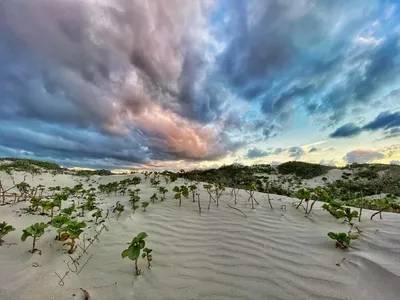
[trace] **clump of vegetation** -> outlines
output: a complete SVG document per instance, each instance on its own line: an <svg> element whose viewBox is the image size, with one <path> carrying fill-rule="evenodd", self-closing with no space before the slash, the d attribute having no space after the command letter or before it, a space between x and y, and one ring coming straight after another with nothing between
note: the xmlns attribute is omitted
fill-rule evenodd
<svg viewBox="0 0 400 300"><path fill-rule="evenodd" d="M143 248L144 249L146 244L145 240L148 235L144 232L140 232L137 236L133 238L129 245L127 249L123 250L121 254L122 258L128 257L130 260L134 261L135 271L136 276L137 275L141 275L141 271L138 266L138 260L141 255L141 252ZM146 255L142 256L147 258L148 265L149 267L151 266L152 256L151 254L152 250L147 248L146 249L148 250L144 251L143 249L143 255L144 253Z"/></svg>
<svg viewBox="0 0 400 300"><path fill-rule="evenodd" d="M71 247L68 251L69 254L72 254L75 250L77 246L76 245L76 239L79 239L80 236L86 226L86 222L81 222L74 220L70 220L63 226L59 229L60 235L59 241L68 241L63 245L68 245Z"/></svg>
<svg viewBox="0 0 400 300"><path fill-rule="evenodd" d="M117 213L117 217L118 219L124 210L124 205L123 205L118 201L117 201L112 211L113 213Z"/></svg>
<svg viewBox="0 0 400 300"><path fill-rule="evenodd" d="M158 199L157 194L156 193L152 193L154 194L150 197L151 202L154 204L156 200L157 202Z"/></svg>
<svg viewBox="0 0 400 300"><path fill-rule="evenodd" d="M15 230L15 229L12 225L8 224L4 221L1 223L0 224L0 247L4 241L3 242L3 237L7 235L10 232Z"/></svg>
<svg viewBox="0 0 400 300"><path fill-rule="evenodd" d="M145 248L143 249L142 258L145 258L147 261L147 265L149 270L151 268L152 256L152 249L149 248Z"/></svg>
<svg viewBox="0 0 400 300"><path fill-rule="evenodd" d="M139 207L138 203L140 202L140 198L139 193L140 189L136 189L134 190L130 190L129 193L130 197L129 201L131 205L132 210L135 212Z"/></svg>
<svg viewBox="0 0 400 300"><path fill-rule="evenodd" d="M374 217L378 215L380 216L380 219L382 219L382 212L391 209L395 209L400 207L400 205L394 201L394 199L390 197L384 197L386 198L379 199L375 199L373 204L372 206L378 211L371 215L370 219L373 220Z"/></svg>
<svg viewBox="0 0 400 300"><path fill-rule="evenodd" d="M158 190L161 195L161 196L160 200L163 201L165 200L165 195L168 191L168 189L162 186L158 188Z"/></svg>
<svg viewBox="0 0 400 300"><path fill-rule="evenodd" d="M179 186L175 186L173 189L174 193L175 191L175 195L174 197L175 199L179 199L179 207L181 207L182 197L187 198L188 198L189 194L189 190L188 190L187 186L183 185Z"/></svg>
<svg viewBox="0 0 400 300"><path fill-rule="evenodd" d="M291 161L279 165L278 168L279 173L284 175L291 174L296 175L296 176L304 179L308 179L326 174L332 167L316 164L302 162L296 161Z"/></svg>
<svg viewBox="0 0 400 300"><path fill-rule="evenodd" d="M8 158L4 158L3 161L9 161L9 163L0 164L0 171L4 171L8 173L12 171L18 171L30 173L38 173L39 170L42 169L50 171L61 171L62 169L60 166L54 163L43 161L28 159Z"/></svg>
<svg viewBox="0 0 400 300"><path fill-rule="evenodd" d="M197 188L198 187L194 184L193 184L189 186L189 189L192 195L192 202L195 202L195 196Z"/></svg>
<svg viewBox="0 0 400 300"><path fill-rule="evenodd" d="M93 218L94 216L95 220L95 224L97 225L103 222L105 221L103 220L99 222L99 219L103 217L103 215L102 210L98 208L92 215Z"/></svg>
<svg viewBox="0 0 400 300"><path fill-rule="evenodd" d="M141 204L143 209L143 212L145 212L147 207L149 206L149 202L145 201L144 200Z"/></svg>
<svg viewBox="0 0 400 300"><path fill-rule="evenodd" d="M358 216L358 211L354 210L351 210L351 208L342 206L339 202L332 200L328 201L330 202L324 203L323 208L329 212L333 216L338 219L344 219L344 222L349 225L349 230L347 233L343 232L336 233L332 232L329 232L328 235L330 238L336 240L336 247L342 249L347 249L350 245L351 240L358 238L358 235L353 233L352 232L354 226L353 219L356 219ZM357 226L355 227L359 233L361 232Z"/></svg>
<svg viewBox="0 0 400 300"><path fill-rule="evenodd" d="M328 235L330 238L336 241L336 247L341 249L345 249L349 248L351 241L351 240L356 239L359 237L349 232L348 233L342 232L334 233L336 232L329 232Z"/></svg>
<svg viewBox="0 0 400 300"><path fill-rule="evenodd" d="M35 248L36 244L36 242L44 233L44 231L48 226L49 225L42 222L40 223L36 223L24 229L23 228L23 233L20 240L24 241L29 237L33 238L32 250L28 251L32 253L33 253L37 251L41 254L40 250Z"/></svg>
<svg viewBox="0 0 400 300"><path fill-rule="evenodd" d="M58 237L57 235L56 240L60 240L60 234L61 232L59 230L66 224L70 221L70 219L69 215L64 214L60 214L52 219L50 223L52 226L58 230Z"/></svg>
<svg viewBox="0 0 400 300"><path fill-rule="evenodd" d="M251 202L251 206L253 210L254 208L254 203L259 204L257 200L255 199L254 194L256 190L256 184L254 183L250 183L252 184L249 184L246 190L246 191L249 195L248 202L252 201Z"/></svg>

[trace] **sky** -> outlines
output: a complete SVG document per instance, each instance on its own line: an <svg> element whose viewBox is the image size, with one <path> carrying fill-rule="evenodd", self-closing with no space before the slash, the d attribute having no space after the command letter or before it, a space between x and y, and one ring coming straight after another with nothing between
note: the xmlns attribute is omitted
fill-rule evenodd
<svg viewBox="0 0 400 300"><path fill-rule="evenodd" d="M280 162L295 160L334 165L344 165L348 163L400 163L400 1L349 0L167 0L2 0L0 4L0 157L26 157L55 161L64 166L117 169L141 167L174 169L214 167L232 163L251 164Z"/></svg>

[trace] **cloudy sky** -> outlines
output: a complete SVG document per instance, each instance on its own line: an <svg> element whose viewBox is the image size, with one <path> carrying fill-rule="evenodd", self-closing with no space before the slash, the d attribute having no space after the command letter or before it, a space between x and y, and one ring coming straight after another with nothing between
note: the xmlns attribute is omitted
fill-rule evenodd
<svg viewBox="0 0 400 300"><path fill-rule="evenodd" d="M0 7L0 156L30 157L55 161L67 166L122 168L141 166L173 168L214 166L231 163L272 163L295 160L341 165L354 162L400 163L400 1L328 0L99 0L2 0Z"/></svg>

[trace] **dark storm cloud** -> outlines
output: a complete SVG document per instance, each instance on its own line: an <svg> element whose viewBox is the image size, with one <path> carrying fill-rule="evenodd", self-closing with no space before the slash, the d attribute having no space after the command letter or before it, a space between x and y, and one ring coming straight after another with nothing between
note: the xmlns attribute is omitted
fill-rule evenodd
<svg viewBox="0 0 400 300"><path fill-rule="evenodd" d="M232 89L248 100L260 102L263 112L281 122L285 122L298 108L305 108L311 117L328 116L326 124L339 122L351 109L360 104L368 105L376 94L390 83L397 84L400 74L398 33L392 33L392 29L397 23L397 11L390 18L382 12L392 4L376 1L243 1L224 1L222 7L226 12L225 18L220 17L223 21L221 37L228 36L228 45L221 55L220 68Z"/></svg>
<svg viewBox="0 0 400 300"><path fill-rule="evenodd" d="M336 129L334 132L330 134L330 137L334 138L345 137L350 137L358 135L362 130L361 128L356 125L352 123L348 123Z"/></svg>
<svg viewBox="0 0 400 300"><path fill-rule="evenodd" d="M218 128L205 128L203 123L215 120L222 112L220 108L224 101L219 101L218 96L223 94L212 84L201 80L209 65L209 58L203 49L207 46L205 20L208 8L202 1L155 1L147 4L141 1L113 0L106 5L99 3L42 0L34 2L0 2L0 91L2 98L0 119L18 122L18 129L41 123L57 127L65 126L65 132L74 132L65 140L71 144L53 143L57 138L52 131L44 140L29 138L23 140L6 133L17 129L11 125L5 125L0 143L4 146L31 148L35 154L51 151L53 157L63 157L67 151L73 156L106 158L135 163L150 159L166 160L185 159L215 159L236 148L227 135L218 132ZM88 132L94 132L91 148L75 145L75 141ZM29 127L29 134L42 136L41 128ZM148 149L145 155L140 151L140 147ZM98 150L101 143L104 150Z"/></svg>
<svg viewBox="0 0 400 300"><path fill-rule="evenodd" d="M352 123L348 123L338 128L329 136L333 138L348 137L355 136L359 134L363 131L371 131L384 130L385 135L388 137L392 137L396 136L399 132L400 128L400 112L394 112L386 111L379 114L376 118L365 125L360 127Z"/></svg>

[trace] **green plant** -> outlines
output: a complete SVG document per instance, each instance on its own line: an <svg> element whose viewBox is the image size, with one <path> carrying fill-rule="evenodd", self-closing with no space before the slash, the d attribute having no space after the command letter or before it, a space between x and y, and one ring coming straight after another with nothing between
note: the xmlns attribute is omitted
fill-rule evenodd
<svg viewBox="0 0 400 300"><path fill-rule="evenodd" d="M188 199L189 193L187 186L183 185L180 186L175 186L173 189L174 193L175 191L175 195L174 197L175 199L179 199L179 207L181 207L182 196L183 197Z"/></svg>
<svg viewBox="0 0 400 300"><path fill-rule="evenodd" d="M165 195L168 191L168 189L162 186L160 187L159 188L159 193L162 195L160 199L162 201L166 200L165 199Z"/></svg>
<svg viewBox="0 0 400 300"><path fill-rule="evenodd" d="M59 214L61 215L56 216L51 220L50 224L55 228L58 230L58 236L55 238L58 240L60 240L60 233L59 229L61 229L64 225L70 221L70 217L69 216L64 214Z"/></svg>
<svg viewBox="0 0 400 300"><path fill-rule="evenodd" d="M136 189L134 190L130 190L129 193L130 197L129 202L131 203L131 207L134 212L139 208L138 204L140 200L140 196L138 194L140 190L141 189Z"/></svg>
<svg viewBox="0 0 400 300"><path fill-rule="evenodd" d="M146 258L148 266L148 270L149 269L151 268L152 256L152 249L148 248L145 248L143 249L142 258Z"/></svg>
<svg viewBox="0 0 400 300"><path fill-rule="evenodd" d="M219 205L219 200L222 195L222 194L225 190L225 187L220 183L218 183L214 185L214 189L216 204L217 208Z"/></svg>
<svg viewBox="0 0 400 300"><path fill-rule="evenodd" d="M44 233L44 229L48 227L48 226L49 225L42 222L40 223L36 223L24 229L23 228L23 233L20 240L25 241L28 237L32 237L33 239L32 250L29 251L32 253L33 253L38 250L41 255L41 251L35 248L36 242Z"/></svg>
<svg viewBox="0 0 400 300"><path fill-rule="evenodd" d="M147 207L149 206L149 202L145 201L141 203L142 209L143 207L143 212L145 212Z"/></svg>
<svg viewBox="0 0 400 300"><path fill-rule="evenodd" d="M103 213L102 215L102 210L98 208L92 215L92 217L96 218L95 219L95 223L96 225L100 223L98 221L101 217L102 219Z"/></svg>
<svg viewBox="0 0 400 300"><path fill-rule="evenodd" d="M303 201L305 201L307 206L305 207L303 206L307 214L309 202L311 194L311 193L308 189L302 188L303 189L299 189L295 194L295 197L301 200L300 201L296 206L296 210L297 209L302 205Z"/></svg>
<svg viewBox="0 0 400 300"><path fill-rule="evenodd" d="M76 208L74 204L70 206L61 210L62 215L63 214L72 215L73 212L75 212Z"/></svg>
<svg viewBox="0 0 400 300"><path fill-rule="evenodd" d="M80 235L83 231L83 227L84 229L86 227L86 223L82 221L83 222L81 222L74 220L70 220L70 221L66 223L63 227L59 229L60 235L60 241L63 241L70 240L63 244L68 246L69 244L70 248L67 252L71 254L75 251L76 247L76 239L79 239Z"/></svg>
<svg viewBox="0 0 400 300"><path fill-rule="evenodd" d="M50 211L50 217L53 218L55 203L53 201L49 200L42 200L40 203L41 208L42 206L42 214L45 214L45 212Z"/></svg>
<svg viewBox="0 0 400 300"><path fill-rule="evenodd" d="M189 189L192 195L192 199L194 203L195 201L195 196L197 188L198 187L194 184L193 184L189 186Z"/></svg>
<svg viewBox="0 0 400 300"><path fill-rule="evenodd" d="M253 208L254 210L254 201L257 204L259 204L257 200L255 199L254 194L257 188L255 183L251 183L247 186L246 191L249 195L248 202L251 201L252 210Z"/></svg>
<svg viewBox="0 0 400 300"><path fill-rule="evenodd" d="M130 260L134 261L135 265L135 274L140 276L141 272L141 271L138 267L138 258L140 257L142 249L144 249L146 244L145 239L148 235L144 232L140 232L137 236L133 238L129 245L127 249L123 250L121 254L122 258L128 257Z"/></svg>
<svg viewBox="0 0 400 300"><path fill-rule="evenodd" d="M374 217L379 214L380 215L380 219L382 219L382 212L390 208L393 204L393 200L388 197L381 199L377 199L373 202L376 202L374 203L377 208L378 211L372 214L370 218L372 221Z"/></svg>
<svg viewBox="0 0 400 300"><path fill-rule="evenodd" d="M211 200L214 200L215 201L212 195L212 185L210 184L204 184L203 186L204 188L207 192L209 196L208 210L210 209L211 205Z"/></svg>
<svg viewBox="0 0 400 300"><path fill-rule="evenodd" d="M351 240L357 239L359 237L358 236L349 232L350 233L340 232L337 233L333 232L329 232L328 235L330 238L336 241L336 247L342 249L346 249L350 246Z"/></svg>
<svg viewBox="0 0 400 300"><path fill-rule="evenodd" d="M15 230L15 229L12 225L8 224L4 221L1 223L0 224L0 247L3 242L3 237L9 233L10 232Z"/></svg>
<svg viewBox="0 0 400 300"><path fill-rule="evenodd" d="M117 201L115 206L114 207L112 211L113 213L117 213L117 218L119 218L119 217L122 213L124 210L124 206L118 201Z"/></svg>
<svg viewBox="0 0 400 300"><path fill-rule="evenodd" d="M154 194L150 197L151 202L154 204L156 200L157 202L158 199L157 194L156 193L152 193Z"/></svg>

